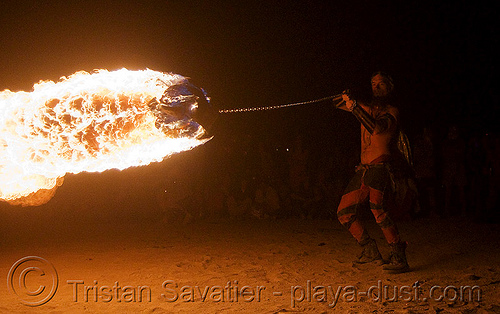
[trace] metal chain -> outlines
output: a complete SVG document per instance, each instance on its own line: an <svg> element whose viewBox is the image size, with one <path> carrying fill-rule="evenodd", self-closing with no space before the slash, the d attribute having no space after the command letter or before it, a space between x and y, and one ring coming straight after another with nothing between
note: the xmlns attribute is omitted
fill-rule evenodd
<svg viewBox="0 0 500 314"><path fill-rule="evenodd" d="M225 109L219 110L219 114L232 113L251 112L255 111L259 111L279 109L289 107L309 104L321 102L328 100L339 100L343 97L340 93L339 95L325 97L323 98L307 101L301 102L291 103L279 105L260 107L241 108L231 109Z"/></svg>

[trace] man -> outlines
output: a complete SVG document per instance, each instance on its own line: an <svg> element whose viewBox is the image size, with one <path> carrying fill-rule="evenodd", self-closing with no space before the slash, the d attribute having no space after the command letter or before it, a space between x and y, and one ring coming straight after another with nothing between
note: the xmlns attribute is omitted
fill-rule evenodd
<svg viewBox="0 0 500 314"><path fill-rule="evenodd" d="M397 147L397 142L399 134L399 110L391 105L389 101L394 87L391 77L383 72L376 72L371 79L373 98L370 104L361 104L351 98L348 93L343 92L343 102L338 108L352 112L361 123L361 163L357 168L354 176L349 183L341 199L337 212L338 218L342 225L346 227L362 248L362 253L355 262L360 263L366 263L373 262L384 263L375 241L369 235L357 215L358 208L364 201L369 201L370 208L391 249L390 261L382 267L390 273L399 273L409 271L405 251L407 243L402 241L396 226L389 216L387 209L386 199L391 188L391 175L389 168L391 164L402 157Z"/></svg>

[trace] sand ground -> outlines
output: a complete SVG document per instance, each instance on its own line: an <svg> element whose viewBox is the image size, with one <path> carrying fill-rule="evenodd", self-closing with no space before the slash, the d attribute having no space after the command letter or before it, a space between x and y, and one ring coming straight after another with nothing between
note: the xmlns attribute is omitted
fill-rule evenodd
<svg viewBox="0 0 500 314"><path fill-rule="evenodd" d="M84 313L89 312L112 313L282 313L286 312L321 313L336 311L345 313L500 313L500 257L498 224L478 223L458 218L446 220L424 219L399 223L400 232L409 243L407 253L412 272L394 275L385 273L378 265L353 266L352 262L359 250L353 240L336 220L202 220L190 222L167 221L154 213L120 218L112 215L95 217L68 213L62 217L57 212L39 213L35 210L12 211L8 206L1 210L0 278L0 313L40 312L45 313ZM389 251L374 221L367 220L367 224L372 236L378 241L382 255L387 256ZM57 289L50 299L54 275L51 265L57 274ZM49 300L41 306L28 306L22 302L36 302L45 298ZM41 257L50 264L45 264L34 258L17 262L27 256ZM40 287L45 289L40 293L36 293Z"/></svg>

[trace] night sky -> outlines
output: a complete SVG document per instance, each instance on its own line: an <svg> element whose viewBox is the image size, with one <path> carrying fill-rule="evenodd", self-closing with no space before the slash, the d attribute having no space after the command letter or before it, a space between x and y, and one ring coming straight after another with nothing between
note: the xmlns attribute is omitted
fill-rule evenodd
<svg viewBox="0 0 500 314"><path fill-rule="evenodd" d="M191 78L192 82L208 91L217 109L274 105L320 98L337 94L347 88L367 92L370 74L378 70L389 72L394 78L407 130L416 133L422 125L442 125L453 122L460 124L464 130L488 130L495 127L496 120L491 111L497 104L497 89L494 85L496 68L493 49L498 43L498 28L495 22L499 4L492 1L487 6L463 1L434 1L430 5L423 1L252 1L2 1L0 13L0 89L29 90L36 81L49 79L54 80L79 70L91 71L100 68L112 70L124 67L132 70L148 68L159 71L177 73ZM295 127L300 119L311 121L326 131L337 132L335 119L348 119L345 114L332 113L329 104L317 104L304 109L284 109L279 112L248 114L244 117L222 117L224 121L247 132L258 122L258 127L272 132L274 126L280 130Z"/></svg>

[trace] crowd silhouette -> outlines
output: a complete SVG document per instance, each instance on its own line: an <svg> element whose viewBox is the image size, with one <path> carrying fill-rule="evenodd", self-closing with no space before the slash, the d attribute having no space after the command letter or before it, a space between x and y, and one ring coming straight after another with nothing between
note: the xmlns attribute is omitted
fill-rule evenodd
<svg viewBox="0 0 500 314"><path fill-rule="evenodd" d="M175 189L163 181L158 188L157 203L167 219L187 222L198 219L225 219L234 220L257 219L325 219L336 220L336 210L344 189L359 159L353 152L322 153L309 138L299 133L279 145L262 137L235 133L226 135L196 149L192 158L204 160L198 175L190 174L176 177ZM416 183L418 187L420 205L401 217L408 219L430 218L449 219L464 217L480 222L489 222L498 219L500 176L500 138L498 134L475 132L466 137L457 124L451 124L445 129L425 127L411 139ZM173 180L170 174L168 182Z"/></svg>

